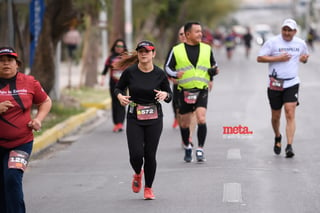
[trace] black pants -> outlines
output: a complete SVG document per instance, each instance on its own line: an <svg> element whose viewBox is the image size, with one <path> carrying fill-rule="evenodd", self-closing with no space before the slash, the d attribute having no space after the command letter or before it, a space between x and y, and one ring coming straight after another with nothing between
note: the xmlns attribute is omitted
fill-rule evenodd
<svg viewBox="0 0 320 213"><path fill-rule="evenodd" d="M156 120L143 121L139 121L135 119L127 119L127 127L126 127L128 147L129 148L130 162L131 165L136 174L140 173L142 167L143 165L145 177L145 187L151 187L154 180L157 165L156 158L156 154L159 142L160 136L162 132L163 126L163 122L162 118L160 118Z"/></svg>
<svg viewBox="0 0 320 213"><path fill-rule="evenodd" d="M77 48L77 45L70 44L68 45L67 46L68 51L68 55L73 61L75 58L75 52Z"/></svg>
<svg viewBox="0 0 320 213"><path fill-rule="evenodd" d="M23 189L22 183L24 172L19 169L9 169L8 166L9 154L11 150L18 150L27 152L30 156L33 144L33 140L31 142L21 145L13 149L7 149L0 147L0 213L25 213L26 211L24 200Z"/></svg>
<svg viewBox="0 0 320 213"><path fill-rule="evenodd" d="M111 77L109 86L112 102L112 116L113 122L114 124L123 123L125 118L125 107L122 106L119 101L117 97L115 96L114 91L116 84L116 83Z"/></svg>

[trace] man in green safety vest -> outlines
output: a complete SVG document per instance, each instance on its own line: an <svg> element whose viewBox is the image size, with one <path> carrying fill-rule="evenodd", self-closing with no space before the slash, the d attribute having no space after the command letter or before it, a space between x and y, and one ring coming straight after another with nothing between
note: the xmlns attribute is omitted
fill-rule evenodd
<svg viewBox="0 0 320 213"><path fill-rule="evenodd" d="M186 38L186 42L177 45L173 47L168 55L165 65L165 70L169 76L177 79L178 85L178 106L181 117L180 129L182 138L185 148L185 154L184 158L185 162L192 162L192 146L189 140L189 129L192 113L195 112L196 114L198 126L197 132L198 140L198 147L195 152L196 158L198 162L204 162L205 160L203 148L204 146L207 133L206 118L206 111L208 99L208 91L212 89L213 83L213 78L219 71L210 46L201 42L202 38L202 28L200 23L196 22L189 22L184 25L184 30Z"/></svg>

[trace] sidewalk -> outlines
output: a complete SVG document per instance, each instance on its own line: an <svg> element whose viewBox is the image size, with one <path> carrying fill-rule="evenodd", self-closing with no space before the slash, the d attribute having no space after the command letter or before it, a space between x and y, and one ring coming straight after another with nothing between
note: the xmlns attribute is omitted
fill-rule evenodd
<svg viewBox="0 0 320 213"><path fill-rule="evenodd" d="M97 103L81 103L84 107L88 108L86 111L78 115L70 117L70 118L63 122L58 124L34 139L33 151L33 155L35 155L54 144L87 122L92 121L97 115L98 109L109 109L111 106L111 100L107 99ZM60 72L58 76L59 78L59 85L60 91L68 86L70 81L70 87L77 87L80 85L81 73L81 64L73 65L71 71L71 77L69 82L69 68L67 63L61 63L60 68Z"/></svg>

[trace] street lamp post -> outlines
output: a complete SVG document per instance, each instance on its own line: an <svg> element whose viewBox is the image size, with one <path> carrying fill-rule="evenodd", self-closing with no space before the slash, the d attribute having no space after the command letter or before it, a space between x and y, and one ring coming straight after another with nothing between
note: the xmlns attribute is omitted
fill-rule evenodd
<svg viewBox="0 0 320 213"><path fill-rule="evenodd" d="M125 0L125 38L128 49L129 50L131 51L132 49L132 0Z"/></svg>
<svg viewBox="0 0 320 213"><path fill-rule="evenodd" d="M107 13L107 7L105 1L101 0L100 1L100 2L102 6L102 11L100 11L99 18L99 27L101 28L102 46L102 57L104 61L107 58L108 54L108 39L107 24L108 20Z"/></svg>

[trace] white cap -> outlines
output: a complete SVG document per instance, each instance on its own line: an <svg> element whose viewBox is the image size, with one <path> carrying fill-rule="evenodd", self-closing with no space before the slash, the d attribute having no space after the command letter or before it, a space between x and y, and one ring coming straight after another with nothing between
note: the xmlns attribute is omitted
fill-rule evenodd
<svg viewBox="0 0 320 213"><path fill-rule="evenodd" d="M297 28L297 24L295 20L291 19L288 19L284 20L284 21L282 25L282 28L286 26L293 30L296 30Z"/></svg>

